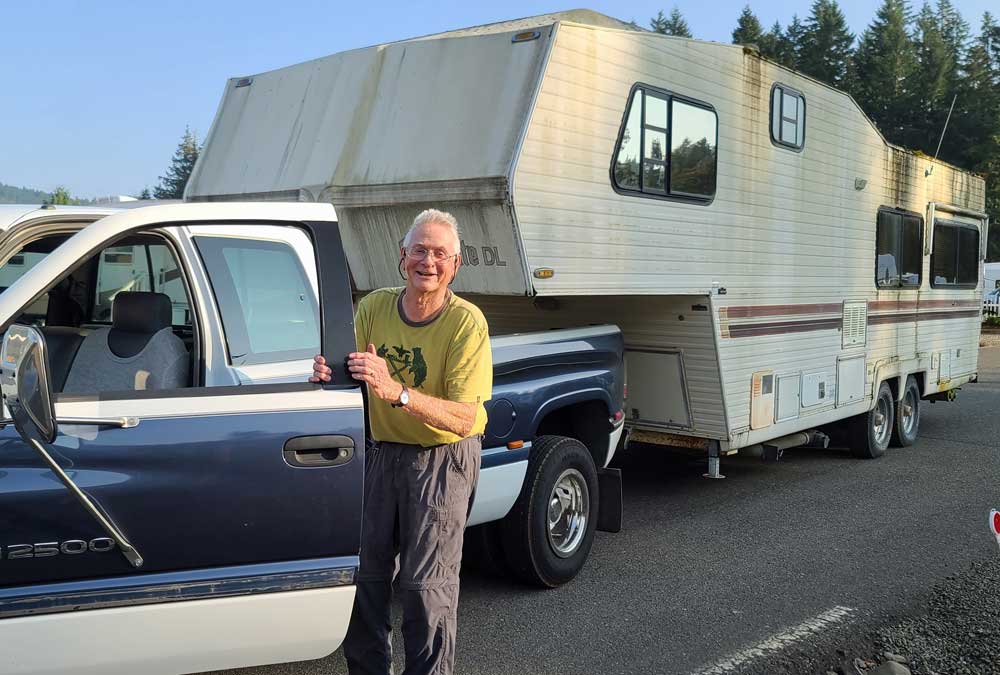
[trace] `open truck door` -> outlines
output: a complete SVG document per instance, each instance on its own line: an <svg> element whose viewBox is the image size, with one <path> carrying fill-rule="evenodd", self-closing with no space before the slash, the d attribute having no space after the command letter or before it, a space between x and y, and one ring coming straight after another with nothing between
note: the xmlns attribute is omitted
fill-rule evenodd
<svg viewBox="0 0 1000 675"><path fill-rule="evenodd" d="M301 383L205 387L205 356L218 329L220 298L227 293L246 300L238 273L212 287L200 259L183 255L189 225L280 225L305 231L314 247L319 285L321 347L325 354L346 354L355 348L349 278L332 207L290 204L200 204L140 208L98 220L64 241L1 295L4 418L0 436L0 632L5 673L181 673L317 658L336 650L345 635L353 602L359 550L364 456L362 393L343 371L328 385ZM64 367L68 341L52 327L18 324L26 309L94 257L136 238L153 238L175 252L195 321L181 341L159 293L124 293L116 300L112 326L82 324L67 377L52 377L52 364ZM143 329L182 349L184 381L164 388L157 358L142 364L131 387L105 386L121 380L106 372L142 356ZM109 348L108 367L96 374L77 362ZM60 391L53 381L60 380L75 393ZM234 265L252 262L229 256Z"/></svg>

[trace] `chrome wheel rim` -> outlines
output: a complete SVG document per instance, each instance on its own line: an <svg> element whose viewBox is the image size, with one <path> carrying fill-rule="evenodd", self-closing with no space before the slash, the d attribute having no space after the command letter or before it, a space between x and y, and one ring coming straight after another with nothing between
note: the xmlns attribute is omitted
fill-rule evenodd
<svg viewBox="0 0 1000 675"><path fill-rule="evenodd" d="M888 422L890 414L890 408L891 404L886 397L879 397L873 416L873 429L876 442L880 447L884 446L887 442L890 431Z"/></svg>
<svg viewBox="0 0 1000 675"><path fill-rule="evenodd" d="M584 537L589 519L589 490L585 479L579 471L571 468L562 472L554 485L548 501L547 528L548 541L556 555L562 558L570 557L579 547Z"/></svg>
<svg viewBox="0 0 1000 675"><path fill-rule="evenodd" d="M901 418L901 426L904 434L908 437L912 435L916 424L916 411L917 403L912 388L905 393L899 410Z"/></svg>

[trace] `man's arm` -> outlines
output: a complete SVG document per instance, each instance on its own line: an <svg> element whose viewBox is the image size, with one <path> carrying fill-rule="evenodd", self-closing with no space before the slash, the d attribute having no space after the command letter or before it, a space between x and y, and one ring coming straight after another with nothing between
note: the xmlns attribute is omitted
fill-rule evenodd
<svg viewBox="0 0 1000 675"><path fill-rule="evenodd" d="M419 420L435 428L453 433L463 438L467 437L471 431L475 422L478 404L452 401L437 398L409 388L409 402L402 409ZM398 395L393 399L385 399L394 402L398 400Z"/></svg>
<svg viewBox="0 0 1000 675"><path fill-rule="evenodd" d="M469 434L476 420L478 403L451 401L437 398L409 388L409 404L402 408L409 414L432 427L455 434L463 438ZM378 356L373 344L369 344L367 351L350 353L347 364L353 378L367 383L369 394L391 403L399 400L403 386L391 378L386 361ZM330 380L332 371L321 356L316 356L312 382L324 382Z"/></svg>

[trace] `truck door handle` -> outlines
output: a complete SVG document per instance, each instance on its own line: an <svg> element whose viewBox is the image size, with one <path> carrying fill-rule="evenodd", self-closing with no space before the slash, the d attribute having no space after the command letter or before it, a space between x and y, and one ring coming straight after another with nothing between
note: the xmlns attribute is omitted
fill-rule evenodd
<svg viewBox="0 0 1000 675"><path fill-rule="evenodd" d="M308 468L339 466L348 463L353 459L355 452L355 444L351 437L343 435L317 435L295 437L286 441L283 450L283 456L286 463L293 467Z"/></svg>

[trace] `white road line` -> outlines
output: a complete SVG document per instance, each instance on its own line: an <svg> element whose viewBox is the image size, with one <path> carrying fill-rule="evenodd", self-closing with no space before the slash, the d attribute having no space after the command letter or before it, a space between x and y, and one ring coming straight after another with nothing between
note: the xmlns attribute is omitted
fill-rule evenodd
<svg viewBox="0 0 1000 675"><path fill-rule="evenodd" d="M855 610L851 608L836 606L798 625L773 636L751 647L727 656L714 664L707 666L696 671L691 675L720 675L732 672L752 660L783 649L806 637L820 632L827 627L843 620L850 616Z"/></svg>

